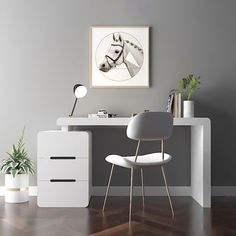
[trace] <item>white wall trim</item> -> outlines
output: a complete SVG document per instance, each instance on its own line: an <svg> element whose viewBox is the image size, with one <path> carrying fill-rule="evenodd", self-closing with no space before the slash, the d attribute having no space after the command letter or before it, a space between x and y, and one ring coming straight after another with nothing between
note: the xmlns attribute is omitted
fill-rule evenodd
<svg viewBox="0 0 236 236"><path fill-rule="evenodd" d="M29 189L29 196L37 196L37 186L30 186ZM5 191L5 187L4 186L0 186L0 196L4 196Z"/></svg>
<svg viewBox="0 0 236 236"><path fill-rule="evenodd" d="M212 189L212 196L236 196L236 186L213 186ZM191 196L191 187L189 186L171 186L169 187L170 191L171 196ZM145 189L145 195L148 196L164 196L166 195L165 188L166 187L160 186L146 186ZM128 196L129 192L129 187L125 186L118 186L120 187L115 186L111 186L109 194L111 196ZM93 186L91 191L93 196L104 196L105 191L107 187L101 186ZM37 196L37 186L30 186L29 189L29 195L32 196ZM134 195L136 196L140 196L141 194L141 188L136 186L134 188ZM4 186L0 186L0 196L4 196Z"/></svg>

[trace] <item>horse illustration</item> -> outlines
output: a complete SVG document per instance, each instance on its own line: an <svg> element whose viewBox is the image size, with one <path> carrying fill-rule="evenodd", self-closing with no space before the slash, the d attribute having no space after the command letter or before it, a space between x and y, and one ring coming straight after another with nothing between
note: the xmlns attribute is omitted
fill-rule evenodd
<svg viewBox="0 0 236 236"><path fill-rule="evenodd" d="M123 39L121 34L119 33L113 33L112 38L113 36L113 41L111 45L109 50L105 56L103 62L99 65L99 69L103 72L107 72L123 64L125 65L131 77L135 76L139 71L142 66L143 62L143 52L142 48L141 48L132 42L128 40Z"/></svg>

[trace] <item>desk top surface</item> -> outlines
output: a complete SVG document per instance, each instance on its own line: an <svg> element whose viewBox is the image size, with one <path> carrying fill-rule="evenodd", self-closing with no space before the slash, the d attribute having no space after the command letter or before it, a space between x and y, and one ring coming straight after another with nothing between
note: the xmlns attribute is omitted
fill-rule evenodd
<svg viewBox="0 0 236 236"><path fill-rule="evenodd" d="M62 117L57 119L57 125L60 126L127 126L127 125L132 118L128 117L107 118L97 118L77 117ZM204 125L210 126L210 120L211 119L207 118L193 117L195 118L174 118L174 125L177 126L193 126Z"/></svg>

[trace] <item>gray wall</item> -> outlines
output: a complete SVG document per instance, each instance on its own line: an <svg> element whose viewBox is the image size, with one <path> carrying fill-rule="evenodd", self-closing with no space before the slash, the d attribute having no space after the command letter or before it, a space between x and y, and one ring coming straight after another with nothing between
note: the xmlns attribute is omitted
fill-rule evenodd
<svg viewBox="0 0 236 236"><path fill-rule="evenodd" d="M91 25L151 25L150 68L151 89L88 89L88 96L79 102L77 112L84 116L88 113L96 112L100 108L105 108L111 112L126 115L146 109L155 110L164 110L168 91L176 86L178 79L190 73L195 73L201 76L202 86L195 97L197 116L210 117L212 121L212 185L236 185L234 146L236 111L234 107L236 80L236 26L236 1L232 0L130 0L57 0L0 0L0 158L4 157L6 152L17 139L24 125L27 126L25 140L31 157L36 160L36 135L39 130L56 129L56 118L66 116L70 111L74 97L71 91L73 85L78 82L88 85L88 51L89 45L88 30ZM108 172L108 165L104 165L104 155L111 151L133 152L134 144L126 139L122 140L125 135L125 129L110 130L112 129L94 129L94 185L104 185ZM189 129L175 128L174 136L168 144L168 150L177 157L168 167L171 185L189 185ZM125 184L122 177L117 177L114 181L116 185ZM31 184L36 184L36 177L31 177ZM154 149L153 143L143 149ZM3 177L1 177L0 184L3 184ZM154 177L148 176L152 182ZM128 174L124 172L123 178Z"/></svg>

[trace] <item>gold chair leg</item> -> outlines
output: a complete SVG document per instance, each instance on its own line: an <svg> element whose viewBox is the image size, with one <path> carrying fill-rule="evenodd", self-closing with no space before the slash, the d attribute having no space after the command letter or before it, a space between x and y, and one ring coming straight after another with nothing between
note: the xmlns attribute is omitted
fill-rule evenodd
<svg viewBox="0 0 236 236"><path fill-rule="evenodd" d="M103 209L101 210L104 212L107 199L108 193L110 188L110 184L113 172L114 166L114 164L112 164L111 170L109 178L107 187L104 201L103 205Z"/></svg>
<svg viewBox="0 0 236 236"><path fill-rule="evenodd" d="M129 225L131 222L132 208L132 203L133 189L133 170L135 169L131 168L130 183L130 199L129 214Z"/></svg>
<svg viewBox="0 0 236 236"><path fill-rule="evenodd" d="M162 173L165 184L166 190L168 197L171 210L172 214L172 218L174 218L174 212L170 196L169 191L169 190L165 174L164 168L165 167L161 166Z"/></svg>
<svg viewBox="0 0 236 236"><path fill-rule="evenodd" d="M145 206L144 195L144 179L143 168L140 169L141 173L141 177L142 189L142 196L143 210Z"/></svg>

